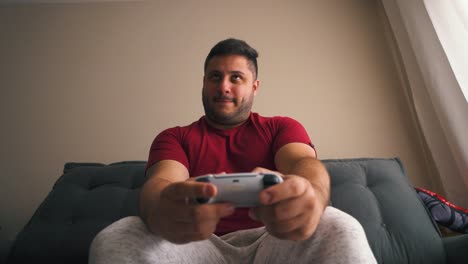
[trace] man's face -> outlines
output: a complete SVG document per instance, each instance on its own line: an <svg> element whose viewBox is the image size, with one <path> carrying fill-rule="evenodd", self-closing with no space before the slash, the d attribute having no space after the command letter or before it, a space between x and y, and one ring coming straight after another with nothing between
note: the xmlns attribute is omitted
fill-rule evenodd
<svg viewBox="0 0 468 264"><path fill-rule="evenodd" d="M229 128L240 124L248 119L253 104L254 96L256 95L259 83L254 77L253 71L254 67L250 65L248 59L239 55L227 55L225 56L215 56L208 62L203 82L202 98L206 116L209 122L220 128Z"/></svg>

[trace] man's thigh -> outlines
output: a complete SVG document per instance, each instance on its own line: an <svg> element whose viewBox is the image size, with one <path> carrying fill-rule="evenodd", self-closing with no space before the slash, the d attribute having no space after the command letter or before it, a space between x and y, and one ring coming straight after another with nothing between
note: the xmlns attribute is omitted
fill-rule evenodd
<svg viewBox="0 0 468 264"><path fill-rule="evenodd" d="M307 240L303 241L295 241L281 240L269 235L264 239L258 248L254 263L356 263L376 263L375 259L369 245L363 229L359 222L351 216L333 207L327 207L313 236Z"/></svg>
<svg viewBox="0 0 468 264"><path fill-rule="evenodd" d="M106 263L112 264L125 263L199 263L225 263L223 256L211 241L207 240L180 245L172 243L152 234L146 227L140 218L135 216L123 218L107 227L98 234L92 242L89 259L89 263L97 263L101 264Z"/></svg>

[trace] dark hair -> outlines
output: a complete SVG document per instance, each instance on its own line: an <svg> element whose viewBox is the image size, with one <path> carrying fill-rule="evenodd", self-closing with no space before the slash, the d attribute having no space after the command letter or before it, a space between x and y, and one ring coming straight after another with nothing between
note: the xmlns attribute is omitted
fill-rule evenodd
<svg viewBox="0 0 468 264"><path fill-rule="evenodd" d="M216 56L231 55L240 55L246 57L249 63L253 64L254 68L254 80L258 74L258 69L257 60L258 54L256 50L249 45L245 41L237 39L230 38L225 40L218 42L210 51L206 58L204 65L204 70L206 71L208 63L212 58Z"/></svg>

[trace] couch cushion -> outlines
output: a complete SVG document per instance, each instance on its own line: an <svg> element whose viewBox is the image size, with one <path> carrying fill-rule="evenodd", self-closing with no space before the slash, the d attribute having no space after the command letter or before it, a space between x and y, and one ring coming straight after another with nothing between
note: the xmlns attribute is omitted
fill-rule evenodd
<svg viewBox="0 0 468 264"><path fill-rule="evenodd" d="M328 160L324 162L331 176L332 184L332 190L331 195L332 205L352 215L363 225L372 249L379 263L445 263L445 254L442 241L437 230L426 209L416 193L409 183L402 165L399 159L366 159Z"/></svg>
<svg viewBox="0 0 468 264"><path fill-rule="evenodd" d="M123 217L130 215L137 215L138 211L137 205L139 189L144 181L144 168L147 162L137 161L135 162L123 162L107 165L96 163L67 163L64 168L64 174L60 177L47 197L39 207L27 225L18 235L9 257L9 263L87 263L89 245L96 234L106 226Z"/></svg>

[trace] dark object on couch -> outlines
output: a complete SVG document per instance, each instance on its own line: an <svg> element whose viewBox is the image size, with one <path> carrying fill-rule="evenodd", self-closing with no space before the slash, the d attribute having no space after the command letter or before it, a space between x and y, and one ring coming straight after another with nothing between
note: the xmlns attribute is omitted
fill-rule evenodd
<svg viewBox="0 0 468 264"><path fill-rule="evenodd" d="M468 263L468 235L463 235L441 239L440 233L417 194L409 183L400 160L396 159L361 159L323 160L332 178L332 205L354 216L363 226L372 249L379 263ZM144 181L144 161L114 163L109 165L90 163L66 163L62 177L57 181L49 195L39 207L29 222L18 235L9 256L8 263L87 263L89 246L94 236L102 229L116 220L129 215L136 215L139 189Z"/></svg>
<svg viewBox="0 0 468 264"><path fill-rule="evenodd" d="M425 189L416 187L415 189L421 199L430 212L432 217L438 224L451 230L460 233L468 234L468 209L463 208L455 205L447 200L443 197L438 194Z"/></svg>

